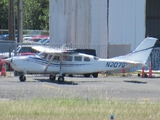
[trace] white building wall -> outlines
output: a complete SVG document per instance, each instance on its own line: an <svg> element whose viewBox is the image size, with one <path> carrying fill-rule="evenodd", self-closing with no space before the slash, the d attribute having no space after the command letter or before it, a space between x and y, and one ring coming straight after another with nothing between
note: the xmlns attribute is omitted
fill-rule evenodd
<svg viewBox="0 0 160 120"><path fill-rule="evenodd" d="M91 37L91 13L90 6L91 8L90 1L91 0L51 0L50 3L50 36L52 41L50 42L55 43L62 43L60 44L69 43L90 43Z"/></svg>
<svg viewBox="0 0 160 120"><path fill-rule="evenodd" d="M91 37L92 35L91 39L91 43L98 44L106 44L107 42L107 0L91 0L91 11L92 15L91 13L92 30Z"/></svg>
<svg viewBox="0 0 160 120"><path fill-rule="evenodd" d="M145 38L145 6L146 0L50 0L50 33L51 43L55 44L70 44L74 45L76 44L85 46L85 48L95 48L99 57L107 57L108 51L108 42L111 44L131 44L131 50L132 50L139 45L141 41ZM109 17L107 14L107 6L109 6ZM107 16L109 21L109 27L107 27ZM109 5L106 4L109 2Z"/></svg>
<svg viewBox="0 0 160 120"><path fill-rule="evenodd" d="M146 0L110 0L109 7L109 43L111 44L118 43L123 44L127 44L131 43L131 50L132 50L138 46L145 37L145 8Z"/></svg>
<svg viewBox="0 0 160 120"><path fill-rule="evenodd" d="M67 43L74 45L74 44L85 45L85 47L89 48L93 48L97 49L98 54L102 54L98 56L102 56L106 57L107 55L107 33L106 35L107 29L107 19L107 4L106 0L51 0L50 3L50 35L51 43L62 44L69 44ZM99 45L103 44L103 51L101 50Z"/></svg>

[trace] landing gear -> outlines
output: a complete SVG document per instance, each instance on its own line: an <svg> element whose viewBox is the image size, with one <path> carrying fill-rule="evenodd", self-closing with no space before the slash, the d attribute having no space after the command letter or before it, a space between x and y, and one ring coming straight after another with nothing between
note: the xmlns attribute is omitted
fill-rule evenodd
<svg viewBox="0 0 160 120"><path fill-rule="evenodd" d="M58 82L64 82L64 77L63 76L59 76L58 78Z"/></svg>
<svg viewBox="0 0 160 120"><path fill-rule="evenodd" d="M24 82L26 80L26 76L24 75L20 75L19 78L20 82Z"/></svg>
<svg viewBox="0 0 160 120"><path fill-rule="evenodd" d="M145 72L143 77L139 72L137 75L139 77L149 78L148 77L147 72L146 74Z"/></svg>
<svg viewBox="0 0 160 120"><path fill-rule="evenodd" d="M53 81L56 79L56 76L54 75L50 75L49 78L52 82Z"/></svg>
<svg viewBox="0 0 160 120"><path fill-rule="evenodd" d="M84 77L89 78L90 76L90 74L84 74Z"/></svg>
<svg viewBox="0 0 160 120"><path fill-rule="evenodd" d="M56 80L56 75L52 75L52 73L49 77L50 80L52 81ZM64 82L64 76L63 75L61 76L58 77L58 82Z"/></svg>
<svg viewBox="0 0 160 120"><path fill-rule="evenodd" d="M92 73L92 75L95 79L96 78L98 77L98 73Z"/></svg>

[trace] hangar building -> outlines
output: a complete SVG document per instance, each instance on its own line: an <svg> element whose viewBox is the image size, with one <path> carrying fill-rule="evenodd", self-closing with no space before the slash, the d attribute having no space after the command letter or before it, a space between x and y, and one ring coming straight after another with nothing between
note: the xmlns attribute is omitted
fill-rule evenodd
<svg viewBox="0 0 160 120"><path fill-rule="evenodd" d="M96 49L97 56L105 58L115 57L113 56L125 54L135 49L142 41L146 36L148 36L160 38L160 1L158 0L50 0L50 33L51 43L59 45L66 44L71 47L82 48L92 48Z"/></svg>

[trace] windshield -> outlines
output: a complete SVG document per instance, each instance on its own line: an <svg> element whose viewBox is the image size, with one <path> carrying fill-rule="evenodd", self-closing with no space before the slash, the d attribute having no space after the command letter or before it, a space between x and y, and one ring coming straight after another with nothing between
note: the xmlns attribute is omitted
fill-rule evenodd
<svg viewBox="0 0 160 120"><path fill-rule="evenodd" d="M46 53L42 52L38 54L39 57L43 59L46 59L47 55Z"/></svg>

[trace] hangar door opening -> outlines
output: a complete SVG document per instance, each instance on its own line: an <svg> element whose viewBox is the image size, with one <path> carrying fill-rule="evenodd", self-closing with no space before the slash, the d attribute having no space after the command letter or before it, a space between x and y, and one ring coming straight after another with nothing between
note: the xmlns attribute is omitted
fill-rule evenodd
<svg viewBox="0 0 160 120"><path fill-rule="evenodd" d="M159 39L160 39L160 0L146 0L146 36L155 37Z"/></svg>
<svg viewBox="0 0 160 120"><path fill-rule="evenodd" d="M160 0L146 0L146 36L155 37L159 39L160 40ZM147 66L148 68L146 69L149 69L150 63L151 61L152 65L152 69L155 70L160 70L160 41L156 41L155 47L157 47L152 50L152 54L150 54L150 56L148 60Z"/></svg>

